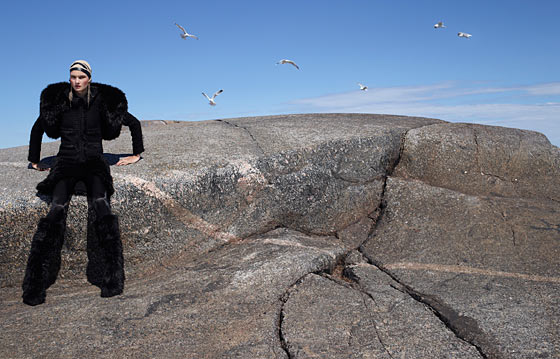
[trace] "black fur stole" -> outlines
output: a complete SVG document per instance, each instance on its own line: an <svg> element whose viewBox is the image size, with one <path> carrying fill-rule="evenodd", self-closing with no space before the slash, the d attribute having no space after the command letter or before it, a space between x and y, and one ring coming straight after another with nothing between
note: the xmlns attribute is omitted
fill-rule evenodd
<svg viewBox="0 0 560 359"><path fill-rule="evenodd" d="M100 97L94 100L99 101L100 111L103 119L102 128L102 135L104 140L110 140L119 136L122 124L128 110L127 100L125 94L117 88L108 85L92 82L91 87L92 97ZM60 116L65 112L70 110L70 102L68 97L71 87L70 82L61 82L48 85L42 92L40 99L40 116L42 125L45 132L49 137L54 138L60 137Z"/></svg>

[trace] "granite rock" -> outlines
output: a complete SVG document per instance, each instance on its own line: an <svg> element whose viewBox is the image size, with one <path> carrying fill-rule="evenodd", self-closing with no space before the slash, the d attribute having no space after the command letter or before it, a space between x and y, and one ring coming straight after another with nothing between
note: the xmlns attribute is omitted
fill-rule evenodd
<svg viewBox="0 0 560 359"><path fill-rule="evenodd" d="M127 277L124 295L112 298L99 298L99 289L85 281L88 205L83 197L72 198L59 280L49 289L45 305L28 307L21 302L20 285L31 240L38 219L48 211L48 198L35 197L34 187L47 173L27 169L25 146L0 151L0 330L0 356L4 358L51 357L192 358L559 358L560 215L560 152L543 135L529 131L399 116L355 114L308 114L193 122L154 121L143 124L146 153L138 164L122 167L111 166L116 189L111 206L120 219ZM118 140L104 144L106 157L113 164L131 150L130 137L125 130ZM56 153L58 142L43 143L43 163L48 163Z"/></svg>

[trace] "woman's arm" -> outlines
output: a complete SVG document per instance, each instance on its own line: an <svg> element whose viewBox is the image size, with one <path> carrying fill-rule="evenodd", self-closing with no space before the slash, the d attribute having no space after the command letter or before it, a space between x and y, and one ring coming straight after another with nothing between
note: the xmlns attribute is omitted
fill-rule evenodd
<svg viewBox="0 0 560 359"><path fill-rule="evenodd" d="M31 164L32 168L39 170L45 170L38 167L38 164L40 160L40 156L42 140L43 135L44 131L41 124L40 117L35 121L31 131L29 143L28 160Z"/></svg>
<svg viewBox="0 0 560 359"><path fill-rule="evenodd" d="M131 134L132 139L133 155L131 156L121 158L117 163L117 166L126 165L138 162L140 159L140 154L144 151L142 131L140 122L134 116L129 113L128 112L124 119L123 124L129 127Z"/></svg>

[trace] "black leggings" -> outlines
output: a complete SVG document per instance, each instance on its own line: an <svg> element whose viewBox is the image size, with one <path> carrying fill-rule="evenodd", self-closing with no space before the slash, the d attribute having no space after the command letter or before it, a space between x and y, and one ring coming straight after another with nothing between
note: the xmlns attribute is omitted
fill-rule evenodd
<svg viewBox="0 0 560 359"><path fill-rule="evenodd" d="M85 182L87 189L88 203L91 203L98 219L106 215L111 214L110 206L107 197L107 191L100 177L96 175L92 175L81 178L71 177L63 178L55 185L52 196L52 202L47 218L54 220L58 220L62 218L73 194L76 183L81 180Z"/></svg>

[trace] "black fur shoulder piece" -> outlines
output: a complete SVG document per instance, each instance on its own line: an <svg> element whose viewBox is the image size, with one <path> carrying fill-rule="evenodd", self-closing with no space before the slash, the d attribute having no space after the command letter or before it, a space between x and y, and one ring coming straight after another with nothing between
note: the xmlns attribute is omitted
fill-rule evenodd
<svg viewBox="0 0 560 359"><path fill-rule="evenodd" d="M92 91L95 89L101 97L101 111L104 112L106 122L102 124L102 131L103 139L107 140L111 140L118 137L120 135L121 127L128 110L127 100L125 94L118 88L103 84L97 83L91 83Z"/></svg>
<svg viewBox="0 0 560 359"><path fill-rule="evenodd" d="M69 103L68 96L71 86L69 82L60 82L58 83L50 84L41 92L40 101L40 114L42 126L49 137L54 138L60 137L59 129L57 125L58 121L57 120L58 116L69 109Z"/></svg>
<svg viewBox="0 0 560 359"><path fill-rule="evenodd" d="M106 106L108 111L113 112L127 112L127 100L125 94L119 89L115 87L108 85L94 82L91 84L92 88L96 88L103 97Z"/></svg>
<svg viewBox="0 0 560 359"><path fill-rule="evenodd" d="M119 136L122 124L128 110L127 100L125 94L118 88L108 85L92 82L91 87L92 93L100 97L100 110L105 121L102 124L102 135L105 140L110 140ZM56 138L60 137L59 121L62 114L70 109L70 105L68 96L71 89L70 82L60 82L48 85L41 93L40 102L40 114L42 121L43 128L48 136L52 138Z"/></svg>

